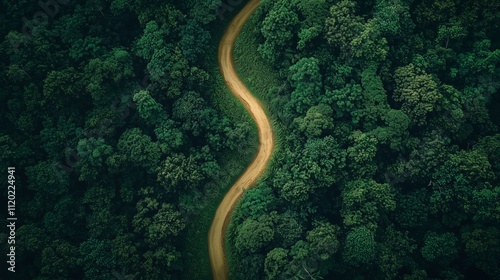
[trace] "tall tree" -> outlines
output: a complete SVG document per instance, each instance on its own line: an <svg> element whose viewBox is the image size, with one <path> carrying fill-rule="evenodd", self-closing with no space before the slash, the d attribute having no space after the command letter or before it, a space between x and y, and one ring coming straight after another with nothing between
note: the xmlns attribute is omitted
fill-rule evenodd
<svg viewBox="0 0 500 280"><path fill-rule="evenodd" d="M350 228L363 226L372 231L376 229L380 220L391 211L395 209L396 204L393 189L392 191L388 184L380 184L372 180L357 180L348 183L342 193L342 216L344 221L344 225Z"/></svg>
<svg viewBox="0 0 500 280"><path fill-rule="evenodd" d="M376 246L373 232L367 228L363 226L351 229L348 234L346 238L346 242L343 257L347 263L355 266L358 265L368 264L372 262L375 258Z"/></svg>
<svg viewBox="0 0 500 280"><path fill-rule="evenodd" d="M281 65L287 65L286 60L287 55L286 50L292 48L294 44L293 40L298 28L299 18L290 1L280 0L273 4L270 11L262 23L261 33L265 40L264 43L259 46L259 50L262 56L272 64ZM281 52L285 49L285 53Z"/></svg>
<svg viewBox="0 0 500 280"><path fill-rule="evenodd" d="M322 79L319 67L319 61L315 58L303 58L294 65L290 67L290 72L289 77L291 84L295 89L292 93L290 103L297 113L302 114L306 112L311 106L316 105L322 90Z"/></svg>
<svg viewBox="0 0 500 280"><path fill-rule="evenodd" d="M437 110L442 98L442 96L438 90L436 83L429 74L411 64L407 65L408 66L398 68L395 72L394 76L397 86L394 92L394 99L402 103L402 110L408 114L413 124L422 125L426 123L426 120L429 114Z"/></svg>

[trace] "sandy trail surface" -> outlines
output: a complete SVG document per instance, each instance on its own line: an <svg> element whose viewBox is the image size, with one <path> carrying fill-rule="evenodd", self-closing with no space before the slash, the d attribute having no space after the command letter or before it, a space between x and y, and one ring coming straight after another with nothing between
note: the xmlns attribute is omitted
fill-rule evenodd
<svg viewBox="0 0 500 280"><path fill-rule="evenodd" d="M228 269L224 251L224 242L226 229L231 217L231 212L241 196L244 189L250 188L258 179L263 173L268 163L274 148L274 143L273 134L269 120L261 106L260 102L256 99L240 80L235 70L233 56L233 47L236 39L244 24L258 7L260 0L251 0L236 16L230 23L221 40L218 51L218 56L219 66L226 83L230 90L243 104L249 112L256 123L258 128L259 144L259 149L255 158L239 178L230 189L223 199L217 210L208 234L209 252L213 276L213 280L224 280L228 279Z"/></svg>

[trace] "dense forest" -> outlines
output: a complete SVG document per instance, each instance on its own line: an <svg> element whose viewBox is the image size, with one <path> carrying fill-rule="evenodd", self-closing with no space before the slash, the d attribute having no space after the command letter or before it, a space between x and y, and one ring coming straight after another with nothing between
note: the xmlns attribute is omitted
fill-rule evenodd
<svg viewBox="0 0 500 280"><path fill-rule="evenodd" d="M211 96L215 95L213 67L206 59L214 41L212 29L224 24L218 12L220 1L157 1L125 0L51 1L5 0L1 2L0 89L0 165L2 186L7 185L7 166L14 166L17 189L16 272L8 275L16 279L179 279L190 261L181 247L189 233L186 228L206 192L214 192L208 186L227 174L222 168L225 154L242 154L253 129L251 122L238 122L224 114L211 104ZM3 260L8 249L7 231L2 230L0 236ZM7 197L7 190L2 189L3 197ZM198 235L207 238L205 232Z"/></svg>
<svg viewBox="0 0 500 280"><path fill-rule="evenodd" d="M256 55L277 74L278 83L267 91L269 111L280 125L281 146L268 175L257 187L246 192L233 218L228 235L232 279L500 279L500 95L500 2L493 0L309 0L264 0L241 36L256 37ZM252 79L266 80L264 75ZM247 72L241 71L244 80ZM242 50L240 56L248 55Z"/></svg>
<svg viewBox="0 0 500 280"><path fill-rule="evenodd" d="M279 81L264 94L271 97L267 107L277 127L280 146L264 179L245 194L232 217L227 236L231 279L500 279L500 6L497 0L264 0L243 32L256 39L255 58L275 73ZM255 146L255 129L248 118L232 117L213 101L220 101L220 77L214 64L220 31L245 1L207 0L82 0L0 1L0 8L0 119L0 183L7 186L7 167L16 166L16 209L19 219L16 230L16 279L186 279L197 254L185 250L186 238L206 238L206 233L187 230L198 226L194 217L204 210L197 205L228 176L226 161L231 156L241 159L242 167L250 156L248 149ZM8 252L7 231L0 231L2 254Z"/></svg>

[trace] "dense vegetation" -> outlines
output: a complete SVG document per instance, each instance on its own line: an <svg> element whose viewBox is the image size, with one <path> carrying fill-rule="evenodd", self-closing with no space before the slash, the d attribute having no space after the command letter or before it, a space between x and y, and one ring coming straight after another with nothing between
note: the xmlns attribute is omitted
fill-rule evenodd
<svg viewBox="0 0 500 280"><path fill-rule="evenodd" d="M308 0L264 0L240 36L235 59L242 78L253 89L263 89L262 85L271 79L261 67L273 68L279 82L261 94L268 101L269 111L280 124L282 139L280 150L267 177L257 187L246 192L234 215L228 234L231 276L238 279L500 279L500 120L498 108L500 104L500 2L492 0Z"/></svg>
<svg viewBox="0 0 500 280"><path fill-rule="evenodd" d="M206 255L206 233L212 217L211 212L223 193L221 189L243 170L255 151L255 129L243 111L229 93L219 91L225 86L219 80L215 52L218 39L213 35L224 23L216 12L220 1L143 1L137 0L39 1L6 1L1 1L0 90L1 125L0 130L0 170L6 174L7 166L16 166L17 206L16 279L181 279L196 261L207 262L204 273L209 274L208 257L200 260L197 254ZM203 247L197 252L186 251L193 247L186 239L202 240ZM6 233L2 230L0 236L2 252L7 252ZM199 221L199 213L208 213L208 220ZM224 106L236 112L230 117ZM2 185L6 185L6 176L1 176ZM225 104L215 107L214 101Z"/></svg>
<svg viewBox="0 0 500 280"><path fill-rule="evenodd" d="M253 39L239 43L237 61L250 61L240 73L251 89L267 90L261 95L277 125L280 147L266 178L244 196L234 215L228 234L232 278L237 279L500 279L500 94L500 1L490 0L264 0L241 37ZM250 160L255 142L255 129L223 88L215 61L217 36L231 13L217 14L221 0L156 1L127 0L45 1L1 1L0 88L0 171L16 165L17 204L16 279L202 279L209 275L205 251L190 251L201 246L192 240L206 240L206 224L225 186ZM2 252L7 252L6 233L0 232ZM225 3L226 11L236 11ZM0 181L6 186L5 172Z"/></svg>

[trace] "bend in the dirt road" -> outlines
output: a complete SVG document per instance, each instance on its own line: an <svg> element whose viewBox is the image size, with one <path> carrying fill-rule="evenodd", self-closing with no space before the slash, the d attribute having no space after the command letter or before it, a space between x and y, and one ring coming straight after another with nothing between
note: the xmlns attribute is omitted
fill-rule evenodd
<svg viewBox="0 0 500 280"><path fill-rule="evenodd" d="M233 58L233 49L236 39L244 24L258 7L260 0L250 0L248 4L242 9L230 23L221 40L218 53L219 66L226 83L231 92L241 101L256 123L258 128L259 142L259 150L255 158L230 189L223 199L217 210L208 235L209 251L214 280L224 280L228 279L228 269L224 251L224 241L226 228L230 220L231 212L241 196L244 189L250 188L260 177L266 168L274 148L274 140L270 122L259 102L250 92L240 80L235 70Z"/></svg>

